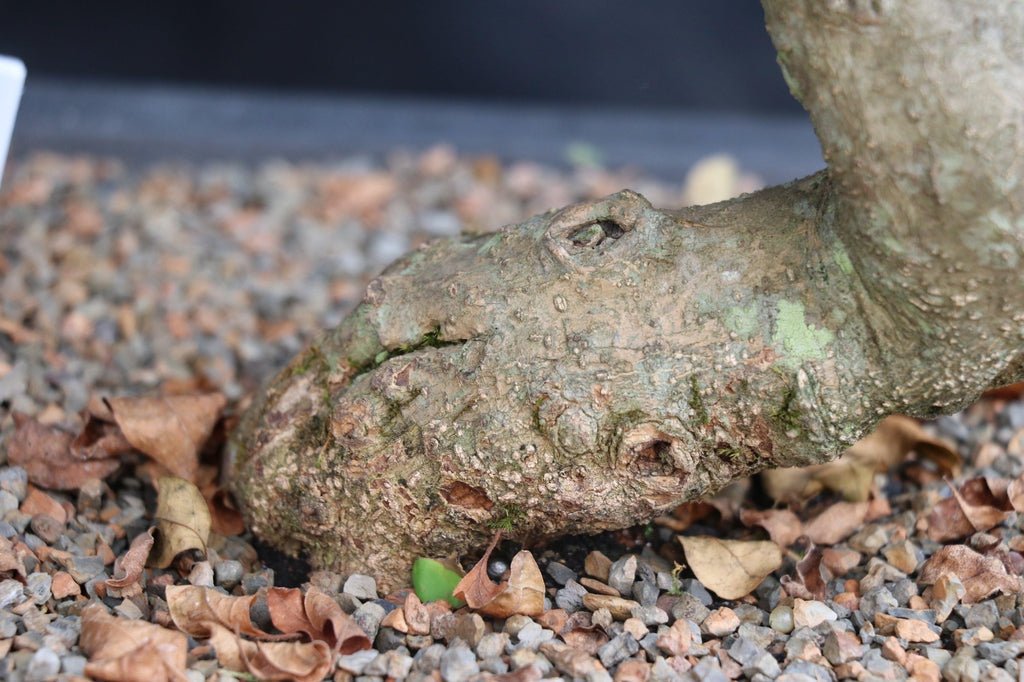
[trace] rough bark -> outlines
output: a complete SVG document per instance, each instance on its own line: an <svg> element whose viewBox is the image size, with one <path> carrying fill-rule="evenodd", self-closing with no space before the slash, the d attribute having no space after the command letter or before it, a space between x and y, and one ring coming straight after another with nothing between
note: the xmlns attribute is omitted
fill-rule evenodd
<svg viewBox="0 0 1024 682"><path fill-rule="evenodd" d="M628 526L762 468L827 461L892 411L923 415L959 408L989 386L1024 377L1024 285L1020 260L1024 250L1024 5L983 0L840 2L765 0L767 21L793 92L809 108L830 168L811 177L718 204L675 211L653 209L641 196L628 191L532 219L496 234L434 243L401 259L370 284L360 307L283 371L250 409L233 442L233 483L253 528L262 537L325 568L374 571L386 586L402 582L416 556L442 556L483 545L497 527L521 541Z"/></svg>

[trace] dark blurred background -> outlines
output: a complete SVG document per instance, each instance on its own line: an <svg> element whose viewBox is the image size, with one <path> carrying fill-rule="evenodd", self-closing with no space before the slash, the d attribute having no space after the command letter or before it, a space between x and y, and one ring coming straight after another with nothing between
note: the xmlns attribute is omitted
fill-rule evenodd
<svg viewBox="0 0 1024 682"><path fill-rule="evenodd" d="M76 78L95 78L343 92L407 94L498 100L784 112L800 110L785 90L757 2L729 0L432 0L428 2L291 2L221 0L210 2L71 2L63 3L5 2L0 27L0 51L20 55L35 74Z"/></svg>
<svg viewBox="0 0 1024 682"><path fill-rule="evenodd" d="M778 69L758 2L730 0L486 0L269 2L268 0L193 2L3 2L0 26L0 52L22 57L29 69L29 79L16 146L37 145L55 135L62 144L90 149L90 143L128 145L127 153L155 153L172 144L186 155L224 148L300 154L324 150L347 151L359 141L346 139L345 129L375 149L395 143L420 147L427 137L446 136L470 151L502 131L537 152L577 140L608 147L610 161L632 159L649 166L673 165L669 159L630 155L625 145L633 142L665 156L674 143L660 127L687 126L679 145L710 143L710 148L676 150L683 161L723 145L741 150L752 143L735 137L757 120L768 127L756 136L778 138L777 145L816 157L816 149L799 105L790 97ZM498 139L496 152L506 155L516 152ZM278 148L269 143L268 131L275 132ZM487 121L490 115L507 114L507 119ZM528 129L516 133L522 119Z"/></svg>

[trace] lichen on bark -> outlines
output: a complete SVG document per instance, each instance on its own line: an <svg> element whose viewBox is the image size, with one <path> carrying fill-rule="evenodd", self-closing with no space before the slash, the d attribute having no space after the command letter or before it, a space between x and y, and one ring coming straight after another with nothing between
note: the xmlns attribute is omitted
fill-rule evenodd
<svg viewBox="0 0 1024 682"><path fill-rule="evenodd" d="M801 180L710 206L660 211L630 191L539 216L498 233L432 243L398 261L371 283L359 308L279 375L248 411L232 442L232 480L253 530L275 544L327 568L374 571L386 586L401 583L416 556L443 556L483 545L497 527L524 543L564 533L594 532L634 524L761 468L829 460L892 410L926 415L960 406L990 384L1022 375L1022 158L1024 115L1023 65L1024 10L1012 3L963 2L849 3L767 0L767 20L793 91L811 111L830 169ZM927 61L943 56L955 63L939 71Z"/></svg>

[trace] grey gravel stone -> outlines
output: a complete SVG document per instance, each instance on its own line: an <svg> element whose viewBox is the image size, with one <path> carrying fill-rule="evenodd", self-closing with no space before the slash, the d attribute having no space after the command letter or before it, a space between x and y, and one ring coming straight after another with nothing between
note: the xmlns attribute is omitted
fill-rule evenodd
<svg viewBox="0 0 1024 682"><path fill-rule="evenodd" d="M491 632L483 635L476 647L477 656L482 659L487 659L500 657L505 650L509 643L510 639L508 634L504 633Z"/></svg>
<svg viewBox="0 0 1024 682"><path fill-rule="evenodd" d="M0 638L5 639L13 638L17 633L19 623L19 619L12 614L2 610L0 610Z"/></svg>
<svg viewBox="0 0 1024 682"><path fill-rule="evenodd" d="M80 655L66 655L61 658L61 668L60 672L65 674L72 675L83 676L86 664L88 659Z"/></svg>
<svg viewBox="0 0 1024 682"><path fill-rule="evenodd" d="M643 622L646 626L654 626L668 623L669 619L669 614L657 606L646 606L642 605L633 607L630 612L632 617L637 618Z"/></svg>
<svg viewBox="0 0 1024 682"><path fill-rule="evenodd" d="M354 675L358 675L362 673L370 662L380 656L379 652L372 649L368 649L336 657L338 667Z"/></svg>
<svg viewBox="0 0 1024 682"><path fill-rule="evenodd" d="M723 672L717 660L711 657L706 657L702 659L692 668L683 675L682 679L688 682L728 682L729 678Z"/></svg>
<svg viewBox="0 0 1024 682"><path fill-rule="evenodd" d="M651 607L655 605L660 594L660 592L656 584L650 581L638 581L634 583L632 590L634 600L638 602L643 606L647 607Z"/></svg>
<svg viewBox="0 0 1024 682"><path fill-rule="evenodd" d="M57 653L50 649L44 647L35 652L28 665L25 675L25 682L44 682L56 676L60 671L61 662Z"/></svg>
<svg viewBox="0 0 1024 682"><path fill-rule="evenodd" d="M103 558L98 556L71 556L65 564L64 568L78 584L85 584L97 576L104 572L105 566Z"/></svg>
<svg viewBox="0 0 1024 682"><path fill-rule="evenodd" d="M818 682L834 682L835 677L830 669L818 664L800 659L792 661L785 666L782 675L779 679L789 679L789 675L796 679L800 679L795 676L803 676L804 678Z"/></svg>
<svg viewBox="0 0 1024 682"><path fill-rule="evenodd" d="M52 577L45 573L35 572L27 575L26 588L29 595L37 605L44 605L52 596L51 591Z"/></svg>
<svg viewBox="0 0 1024 682"><path fill-rule="evenodd" d="M365 666L362 675L371 675L396 679L404 679L409 673L413 664L413 658L399 651L391 650L376 657Z"/></svg>
<svg viewBox="0 0 1024 682"><path fill-rule="evenodd" d="M1000 665L1011 659L1015 659L1024 654L1024 641L1018 640L1011 641L1000 641L984 642L977 645L976 650L979 656L984 659Z"/></svg>
<svg viewBox="0 0 1024 682"><path fill-rule="evenodd" d="M573 570L561 563L556 561L550 561L546 568L548 574L559 586L565 586L570 581L576 581L579 575Z"/></svg>
<svg viewBox="0 0 1024 682"><path fill-rule="evenodd" d="M860 661L867 671L878 678L885 679L900 679L903 674L903 670L894 662L884 657L880 649L870 649L865 652Z"/></svg>
<svg viewBox="0 0 1024 682"><path fill-rule="evenodd" d="M216 584L229 590L239 584L244 572L244 568L240 561L234 560L221 560L216 562L213 566Z"/></svg>
<svg viewBox="0 0 1024 682"><path fill-rule="evenodd" d="M897 608L899 605L896 599L886 587L878 587L863 594L859 603L859 612L867 621L873 621L875 617L878 613L888 613L890 609Z"/></svg>
<svg viewBox="0 0 1024 682"><path fill-rule="evenodd" d="M509 664L499 657L493 657L480 660L479 665L482 672L486 672L498 675L502 675L509 672Z"/></svg>
<svg viewBox="0 0 1024 682"><path fill-rule="evenodd" d="M968 628L986 627L994 631L998 630L999 611L993 599L968 606L963 617L964 625Z"/></svg>
<svg viewBox="0 0 1024 682"><path fill-rule="evenodd" d="M378 597L376 581L372 576L361 574L352 574L345 582L343 588L343 592L362 600L372 600Z"/></svg>
<svg viewBox="0 0 1024 682"><path fill-rule="evenodd" d="M926 658L940 666L940 668L944 667L952 656L952 653L945 649L937 647L921 647L917 651Z"/></svg>
<svg viewBox="0 0 1024 682"><path fill-rule="evenodd" d="M737 636L727 651L731 658L742 666L746 666L757 660L765 650L753 641L744 637Z"/></svg>
<svg viewBox="0 0 1024 682"><path fill-rule="evenodd" d="M12 579L6 579L0 582L0 609L4 609L19 604L25 600L25 596L23 587L21 583Z"/></svg>
<svg viewBox="0 0 1024 682"><path fill-rule="evenodd" d="M8 513L17 510L19 506L19 501L15 495L9 491L5 490L0 490L0 517L6 517Z"/></svg>
<svg viewBox="0 0 1024 682"><path fill-rule="evenodd" d="M911 597L918 595L918 588L916 583L910 579L905 577L895 581L889 587L890 591L901 607L907 605Z"/></svg>
<svg viewBox="0 0 1024 682"><path fill-rule="evenodd" d="M683 679L681 675L676 672L668 663L664 657L660 656L654 660L649 677L650 682L679 682Z"/></svg>
<svg viewBox="0 0 1024 682"><path fill-rule="evenodd" d="M671 614L673 620L686 619L698 623L703 622L710 613L710 609L696 596L688 592L680 594L678 599L672 607Z"/></svg>
<svg viewBox="0 0 1024 682"><path fill-rule="evenodd" d="M393 650L406 645L406 635L390 627L380 627L376 636L373 642L375 648L381 652L389 652ZM383 674L381 673L367 673L370 674Z"/></svg>
<svg viewBox="0 0 1024 682"><path fill-rule="evenodd" d="M769 679L774 679L780 674L781 670L779 663L771 654L765 651L753 661L743 667L743 673L753 680L759 675Z"/></svg>
<svg viewBox="0 0 1024 682"><path fill-rule="evenodd" d="M965 647L948 661L942 668L942 677L945 682L977 682L980 677L980 668L978 662L973 656L974 652L970 651L970 647Z"/></svg>
<svg viewBox="0 0 1024 682"><path fill-rule="evenodd" d="M712 596L704 586L697 579L685 579L681 581L681 586L684 591L694 596L705 606L710 607L714 601Z"/></svg>
<svg viewBox="0 0 1024 682"><path fill-rule="evenodd" d="M889 609L888 614L898 618L921 620L930 624L936 624L936 615L934 611L930 609L917 610L908 608L899 607Z"/></svg>
<svg viewBox="0 0 1024 682"><path fill-rule="evenodd" d="M555 597L555 602L558 608L564 609L567 613L573 613L583 609L582 597L588 592L585 588L573 579L569 579L565 584L565 586L557 591Z"/></svg>
<svg viewBox="0 0 1024 682"><path fill-rule="evenodd" d="M466 682L479 673L480 669L475 654L466 646L455 646L444 651L440 658L439 669L444 682Z"/></svg>
<svg viewBox="0 0 1024 682"><path fill-rule="evenodd" d="M758 646L762 648L767 648L780 634L771 628L753 624L748 622L742 622L736 633L738 637L742 637L752 641Z"/></svg>
<svg viewBox="0 0 1024 682"><path fill-rule="evenodd" d="M608 585L619 591L622 597L629 598L632 596L632 590L636 575L638 561L636 555L626 555L612 563L609 570Z"/></svg>
<svg viewBox="0 0 1024 682"><path fill-rule="evenodd" d="M274 573L270 568L256 572L248 573L242 577L241 583L244 594L249 595L254 594L261 589L274 586Z"/></svg>
<svg viewBox="0 0 1024 682"><path fill-rule="evenodd" d="M380 623L386 614L384 608L375 602L368 602L363 604L353 612L352 616L355 621L371 640L371 641L376 637Z"/></svg>
<svg viewBox="0 0 1024 682"><path fill-rule="evenodd" d="M633 636L627 633L623 632L610 640L599 648L597 652L602 664L609 669L639 651L639 644Z"/></svg>
<svg viewBox="0 0 1024 682"><path fill-rule="evenodd" d="M534 622L531 618L527 616L519 614L515 614L505 620L504 628L504 632L513 637L517 637L520 631L525 627Z"/></svg>
<svg viewBox="0 0 1024 682"><path fill-rule="evenodd" d="M530 667L534 667L543 675L549 672L553 669L553 664L542 654L536 651L529 649L520 649L513 652L509 655L509 663L512 670L519 670Z"/></svg>
<svg viewBox="0 0 1024 682"><path fill-rule="evenodd" d="M554 636L554 632L548 629L544 628L538 623L531 621L518 631L516 635L517 640L516 649L524 648L531 649L537 649L543 642L551 640Z"/></svg>
<svg viewBox="0 0 1024 682"><path fill-rule="evenodd" d="M24 500L27 494L28 476L26 470L19 466L8 466L6 467L0 467L0 491L5 491L11 493L19 503Z"/></svg>
<svg viewBox="0 0 1024 682"><path fill-rule="evenodd" d="M413 669L420 672L427 673L439 669L442 654L446 651L446 647L440 643L435 643L417 652L414 657Z"/></svg>

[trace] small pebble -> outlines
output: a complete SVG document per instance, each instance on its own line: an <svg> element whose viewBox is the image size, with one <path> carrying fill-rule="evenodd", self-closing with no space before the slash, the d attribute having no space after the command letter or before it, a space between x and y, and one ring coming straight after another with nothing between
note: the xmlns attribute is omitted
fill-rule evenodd
<svg viewBox="0 0 1024 682"><path fill-rule="evenodd" d="M0 609L4 609L19 604L25 600L24 590L21 583L12 579L0 580Z"/></svg>
<svg viewBox="0 0 1024 682"><path fill-rule="evenodd" d="M598 649L598 656L605 668L611 668L639 651L639 644L633 636L627 633L623 632L607 642Z"/></svg>
<svg viewBox="0 0 1024 682"><path fill-rule="evenodd" d="M26 589L29 595L37 605L44 605L52 596L51 588L52 584L52 577L45 573L36 572L28 575L26 585Z"/></svg>
<svg viewBox="0 0 1024 682"><path fill-rule="evenodd" d="M443 682L467 682L481 671L475 655L467 646L455 646L444 651L440 657L439 668Z"/></svg>
<svg viewBox="0 0 1024 682"><path fill-rule="evenodd" d="M556 583L561 586L565 586L570 581L576 581L578 577L576 572L560 562L554 561L550 561L546 568L547 572Z"/></svg>
<svg viewBox="0 0 1024 682"><path fill-rule="evenodd" d="M229 590L239 584L244 573L244 569L240 561L234 560L220 560L213 565L216 586L217 585Z"/></svg>
<svg viewBox="0 0 1024 682"><path fill-rule="evenodd" d="M793 610L793 623L795 628L813 628L824 622L837 620L837 614L830 608L822 602L814 600L804 600L799 598L794 599Z"/></svg>
<svg viewBox="0 0 1024 682"><path fill-rule="evenodd" d="M363 604L353 612L352 617L360 627L372 641L376 637L381 621L385 615L385 608L374 602L368 602Z"/></svg>
<svg viewBox="0 0 1024 682"><path fill-rule="evenodd" d="M607 581L608 585L617 590L622 597L629 598L632 594L633 583L635 582L638 561L636 555L627 555L612 563L610 567Z"/></svg>
<svg viewBox="0 0 1024 682"><path fill-rule="evenodd" d="M740 621L733 610L728 607L720 607L709 614L701 624L701 630L715 637L722 637L735 631L740 626Z"/></svg>
<svg viewBox="0 0 1024 682"><path fill-rule="evenodd" d="M214 587L214 570L209 561L201 561L194 564L189 574L188 579L189 583L198 587Z"/></svg>
<svg viewBox="0 0 1024 682"><path fill-rule="evenodd" d="M25 674L25 678L26 682L44 682L56 676L60 671L61 664L59 656L53 650L44 647L35 652L32 656Z"/></svg>
<svg viewBox="0 0 1024 682"><path fill-rule="evenodd" d="M345 582L343 588L343 592L353 596L361 600L372 600L378 598L377 587L375 579L371 576L360 574L352 574Z"/></svg>
<svg viewBox="0 0 1024 682"><path fill-rule="evenodd" d="M26 470L19 466L8 466L6 467L0 467L0 491L5 491L13 495L19 503L25 499L28 491L28 476Z"/></svg>

